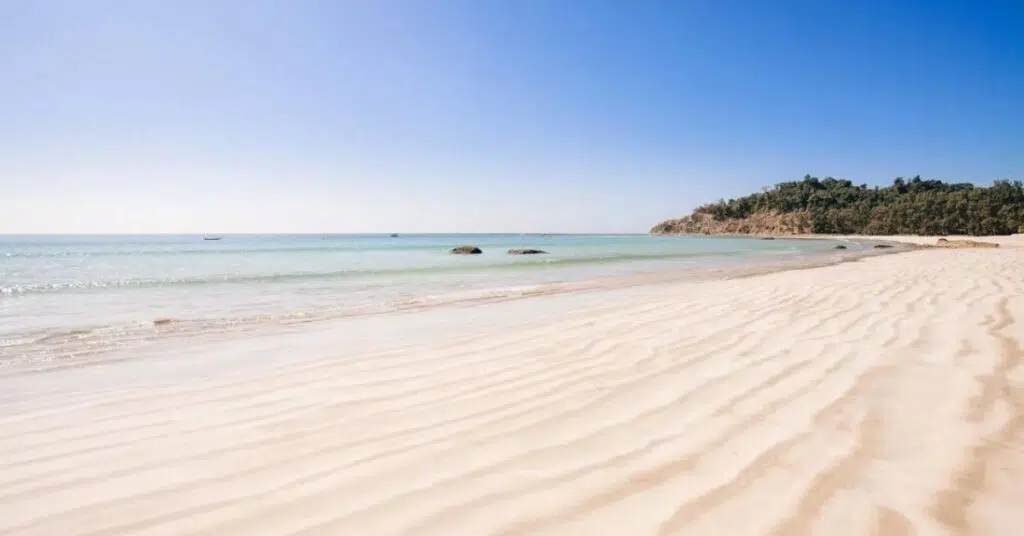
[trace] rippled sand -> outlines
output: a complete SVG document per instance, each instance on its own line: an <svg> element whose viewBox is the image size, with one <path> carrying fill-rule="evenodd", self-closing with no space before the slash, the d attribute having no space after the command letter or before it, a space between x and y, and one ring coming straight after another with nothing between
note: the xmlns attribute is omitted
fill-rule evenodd
<svg viewBox="0 0 1024 536"><path fill-rule="evenodd" d="M7 397L0 413L0 533L16 535L349 535L717 534L730 535L1018 535L1024 525L1024 250L1018 237L998 249L917 251L831 266L713 282L658 284L626 292L598 291L585 307L549 296L524 301L549 312L536 318L449 327L442 335L319 350L320 356L262 367L250 374L215 374L176 385L91 389L39 401ZM459 310L467 320L505 303ZM52 381L46 374L31 377L37 385ZM412 315L379 321L409 322Z"/></svg>

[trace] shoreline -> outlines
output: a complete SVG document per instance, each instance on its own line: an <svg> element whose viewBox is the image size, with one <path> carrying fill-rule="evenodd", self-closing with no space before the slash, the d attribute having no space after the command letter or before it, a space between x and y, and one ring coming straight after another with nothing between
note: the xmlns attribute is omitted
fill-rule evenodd
<svg viewBox="0 0 1024 536"><path fill-rule="evenodd" d="M926 246L934 245L939 239L973 241L999 244L1003 246L1015 247L1024 246L1024 234L1018 233L1007 235L867 235L798 234L792 235L754 234L729 233L721 234L650 233L651 236L662 237L689 237L738 238L778 240L829 240L878 243L893 243Z"/></svg>
<svg viewBox="0 0 1024 536"><path fill-rule="evenodd" d="M822 252L791 259L762 261L753 266L725 266L694 268L669 268L646 270L626 275L605 276L565 282L532 284L416 298L392 304L386 308L351 310L315 316L302 311L269 317L259 314L254 322L245 322L243 318L233 319L221 326L203 327L202 320L167 317L154 317L151 323L140 322L120 329L134 329L134 346L115 346L108 349L95 349L70 359L52 358L46 360L16 361L8 359L0 366L0 378L29 374L45 374L68 369L83 368L137 359L147 359L155 345L183 345L200 338L211 343L218 343L237 338L268 335L311 326L328 326L332 323L349 319L417 314L437 309L459 309L554 296L587 293L673 283L740 279L793 270L805 270L857 261L877 256L902 253L930 246L938 237L834 235L797 235L776 238L780 240L819 240L856 243L866 247L881 243L896 246L891 249L872 249ZM96 328L75 328L65 333L54 333L47 336L58 343L65 338L78 339L88 336ZM999 241L1006 247L1024 246L1024 234L1005 237L989 237L989 241Z"/></svg>
<svg viewBox="0 0 1024 536"><path fill-rule="evenodd" d="M898 247L890 250L875 250L827 251L776 260L760 258L750 264L730 264L702 267L680 267L645 269L624 275L601 276L569 281L489 288L429 296L420 296L380 307L344 310L316 315L303 311L296 311L273 316L256 315L251 322L242 317L227 319L218 324L208 324L204 320L163 316L153 317L151 324L143 321L117 328L133 335L132 339L124 341L135 346L92 349L89 353L79 354L71 359L51 359L47 361L5 362L0 367L0 377L22 374L43 374L64 369L86 367L143 357L133 356L130 351L148 353L147 346L180 344L196 337L217 341L309 326L325 326L333 322L357 318L417 314L437 309L475 307L498 303L572 294L604 291L652 285L734 279L791 270L799 270L850 262L875 256L899 253L910 249ZM101 333L108 326L77 327L65 332L49 334L45 337L60 345L66 339L75 342L90 338L95 331ZM819 238L823 240L840 241L834 238Z"/></svg>

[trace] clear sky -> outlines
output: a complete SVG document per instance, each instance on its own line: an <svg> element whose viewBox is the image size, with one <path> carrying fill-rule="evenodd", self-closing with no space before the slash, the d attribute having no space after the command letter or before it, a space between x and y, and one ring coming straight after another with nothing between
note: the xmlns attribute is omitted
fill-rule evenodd
<svg viewBox="0 0 1024 536"><path fill-rule="evenodd" d="M166 0L0 0L0 233L58 232L643 232L659 220L683 214L704 201L736 196L810 173L879 185L899 175L980 182L1001 178L1024 179L1024 4L1018 0L779 0L608 1L558 0Z"/></svg>

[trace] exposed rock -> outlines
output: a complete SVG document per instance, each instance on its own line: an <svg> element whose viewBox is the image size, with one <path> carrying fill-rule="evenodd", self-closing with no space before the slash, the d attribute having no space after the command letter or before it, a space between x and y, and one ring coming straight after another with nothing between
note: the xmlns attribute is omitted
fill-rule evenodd
<svg viewBox="0 0 1024 536"><path fill-rule="evenodd" d="M157 318L153 320L153 325L156 326L166 325L171 323L173 319L169 318Z"/></svg>
<svg viewBox="0 0 1024 536"><path fill-rule="evenodd" d="M775 238L770 236L765 236L767 237L761 237L761 240L775 240Z"/></svg>
<svg viewBox="0 0 1024 536"><path fill-rule="evenodd" d="M773 212L757 212L746 218L717 220L709 214L697 213L681 218L663 222L650 229L651 234L720 235L749 235L786 236L811 233L811 219L808 212L777 213Z"/></svg>
<svg viewBox="0 0 1024 536"><path fill-rule="evenodd" d="M481 254L482 250L475 246L470 246L460 246L452 249L451 252L453 254L468 255L477 254Z"/></svg>
<svg viewBox="0 0 1024 536"><path fill-rule="evenodd" d="M527 255L546 254L547 252L542 250L536 249L511 249L506 252L510 255Z"/></svg>
<svg viewBox="0 0 1024 536"><path fill-rule="evenodd" d="M841 245L835 245L834 249L839 250L844 250L848 248L844 245L839 244Z"/></svg>
<svg viewBox="0 0 1024 536"><path fill-rule="evenodd" d="M894 247L893 245L887 244L875 244L873 247L876 249L889 249Z"/></svg>

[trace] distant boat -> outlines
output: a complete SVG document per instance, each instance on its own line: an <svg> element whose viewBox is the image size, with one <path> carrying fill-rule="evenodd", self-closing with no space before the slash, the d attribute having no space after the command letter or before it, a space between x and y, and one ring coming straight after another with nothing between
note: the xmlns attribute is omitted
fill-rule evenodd
<svg viewBox="0 0 1024 536"><path fill-rule="evenodd" d="M400 235L392 233L394 234L390 234L390 237L394 238L396 237L400 237L398 236Z"/></svg>
<svg viewBox="0 0 1024 536"><path fill-rule="evenodd" d="M218 237L203 237L203 240L209 241L213 241L220 240L224 237L216 236Z"/></svg>

